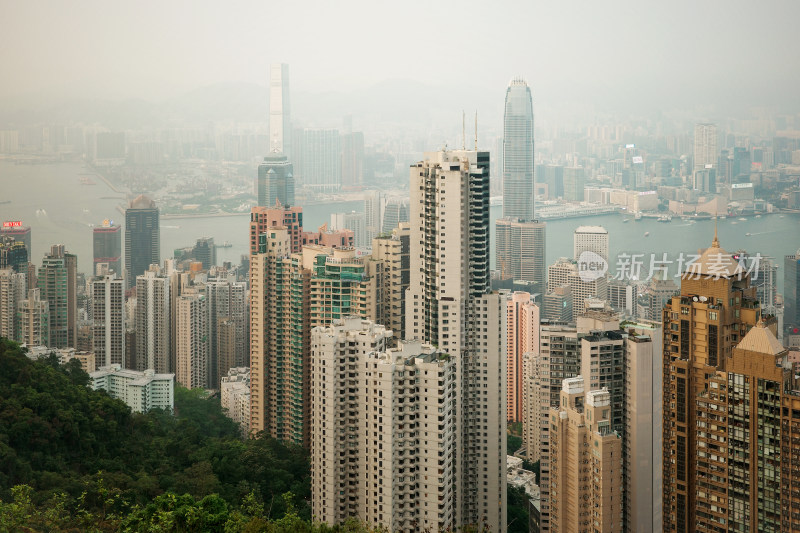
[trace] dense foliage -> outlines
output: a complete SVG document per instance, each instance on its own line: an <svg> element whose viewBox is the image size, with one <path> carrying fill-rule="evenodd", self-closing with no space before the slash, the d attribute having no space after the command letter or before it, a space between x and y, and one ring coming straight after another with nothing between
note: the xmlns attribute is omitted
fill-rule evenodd
<svg viewBox="0 0 800 533"><path fill-rule="evenodd" d="M310 495L309 464L306 451L264 438L241 441L236 425L222 414L218 401L202 399L202 391L176 390L175 415L158 411L145 414L132 413L124 403L87 387L89 379L76 360L62 366L54 356L38 361L30 361L15 343L0 338L0 500L11 503L18 497L26 497L33 508L64 506L70 515L80 511L94 515L99 512L120 515L138 508L142 512L153 505L164 505L173 498L177 507L188 505L187 499L211 508L235 509L246 500L257 506L263 506L265 519L283 518L291 503L298 519L310 520L308 501ZM16 485L25 485L12 494Z"/></svg>

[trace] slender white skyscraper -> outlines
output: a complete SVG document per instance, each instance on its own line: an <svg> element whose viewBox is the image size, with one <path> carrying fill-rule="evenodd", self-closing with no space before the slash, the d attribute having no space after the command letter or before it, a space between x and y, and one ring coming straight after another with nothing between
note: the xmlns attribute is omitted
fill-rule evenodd
<svg viewBox="0 0 800 533"><path fill-rule="evenodd" d="M522 78L515 78L510 83L506 93L504 121L503 162L503 216L528 220L534 220L534 148L532 99L530 88Z"/></svg>
<svg viewBox="0 0 800 533"><path fill-rule="evenodd" d="M704 169L709 165L716 167L718 163L717 142L717 128L715 124L709 123L699 123L695 125L694 136L694 170L699 171Z"/></svg>
<svg viewBox="0 0 800 533"><path fill-rule="evenodd" d="M269 124L269 136L270 142L269 151L278 150L291 159L291 142L292 136L290 112L289 73L288 65L283 63L275 63L270 66L270 85L269 108L270 117Z"/></svg>

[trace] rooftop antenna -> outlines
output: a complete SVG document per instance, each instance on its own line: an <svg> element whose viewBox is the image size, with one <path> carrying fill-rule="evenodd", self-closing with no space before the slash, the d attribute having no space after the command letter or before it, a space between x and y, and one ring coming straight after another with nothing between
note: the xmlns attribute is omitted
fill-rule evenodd
<svg viewBox="0 0 800 533"><path fill-rule="evenodd" d="M465 142L466 137L465 128L465 112L462 108L462 150L465 150Z"/></svg>
<svg viewBox="0 0 800 533"><path fill-rule="evenodd" d="M479 150L478 149L478 133L477 118L478 114L476 109L475 116L475 151Z"/></svg>

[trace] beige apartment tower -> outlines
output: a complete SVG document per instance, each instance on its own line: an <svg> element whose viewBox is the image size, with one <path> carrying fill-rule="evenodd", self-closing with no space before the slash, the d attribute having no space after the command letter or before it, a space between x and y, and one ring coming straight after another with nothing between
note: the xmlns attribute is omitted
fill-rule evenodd
<svg viewBox="0 0 800 533"><path fill-rule="evenodd" d="M454 489L457 459L454 455L456 390L455 364L451 357L417 341L401 341L397 348L387 348L392 332L371 322L354 317L335 321L332 326L314 328L312 335L312 511L315 517L330 524L338 524L355 515L374 527L382 526L391 532L446 531L454 524L458 501Z"/></svg>
<svg viewBox="0 0 800 533"><path fill-rule="evenodd" d="M706 474L715 476L707 462L698 459L698 452L709 444L707 440L698 438L698 401L701 395L708 393L711 379L720 371L726 371L734 347L761 318L761 310L749 278L732 255L721 248L716 233L711 244L682 276L680 295L672 297L663 311L663 478L664 482L663 501L664 532L698 531L699 524L716 511L699 506L698 492L708 492L697 485Z"/></svg>
<svg viewBox="0 0 800 533"><path fill-rule="evenodd" d="M551 450L550 507L550 531L554 533L623 533L622 463L622 439L611 428L611 395L605 390L585 391L583 377L578 377L563 380L559 407L550 408L549 417L551 426L550 443Z"/></svg>
<svg viewBox="0 0 800 533"><path fill-rule="evenodd" d="M206 296L197 292L187 292L179 297L177 301L176 365L175 380L182 386L190 389L197 388L206 388L208 384L209 361L207 301Z"/></svg>

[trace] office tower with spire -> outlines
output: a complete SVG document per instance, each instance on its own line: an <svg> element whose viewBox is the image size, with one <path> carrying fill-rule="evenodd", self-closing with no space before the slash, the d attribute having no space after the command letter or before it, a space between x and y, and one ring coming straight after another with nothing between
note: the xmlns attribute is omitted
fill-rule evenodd
<svg viewBox="0 0 800 533"><path fill-rule="evenodd" d="M42 299L48 301L50 312L50 333L49 337L50 347L59 348L76 347L78 330L77 283L77 256L67 253L63 245L53 245L49 254L44 257L38 278L38 285L41 290Z"/></svg>
<svg viewBox="0 0 800 533"><path fill-rule="evenodd" d="M171 357L170 280L167 276L163 275L158 265L153 265L144 273L136 278L136 303L135 332L136 370L143 371L151 369L159 374L173 372Z"/></svg>
<svg viewBox="0 0 800 533"><path fill-rule="evenodd" d="M680 295L672 297L663 311L664 344L663 349L663 515L664 531L707 531L728 530L721 520L731 520L729 516L722 517L724 500L712 503L718 496L720 482L724 495L728 466L719 464L724 458L723 450L733 443L720 438L716 428L726 419L717 413L730 411L716 404L725 401L727 385L720 386L715 380L718 372L731 371L731 359L735 347L762 317L761 309L749 276L734 258L720 246L715 229L713 244L688 266L681 280ZM713 424L704 413L709 409L717 411ZM740 461L750 462L743 450L743 455L733 455Z"/></svg>
<svg viewBox="0 0 800 533"><path fill-rule="evenodd" d="M258 205L266 207L279 205L292 207L295 203L295 185L293 165L284 153L273 151L258 165Z"/></svg>
<svg viewBox="0 0 800 533"><path fill-rule="evenodd" d="M93 228L93 270L92 275L98 275L98 264L108 264L108 268L121 279L124 274L122 267L122 236L121 227L106 218L100 226Z"/></svg>
<svg viewBox="0 0 800 533"><path fill-rule="evenodd" d="M278 152L289 158L293 157L292 146L292 131L290 111L289 66L283 63L273 63L270 67L269 122L269 137L270 143L268 148L269 152Z"/></svg>
<svg viewBox="0 0 800 533"><path fill-rule="evenodd" d="M124 365L125 349L125 290L124 281L113 274L106 274L95 278L92 282L92 345L95 356L96 368L113 365Z"/></svg>
<svg viewBox="0 0 800 533"><path fill-rule="evenodd" d="M456 424L454 442L444 450L445 462L456 461L453 491L457 494L455 521L444 525L452 528L485 522L492 531L504 531L506 526L505 475L505 397L507 375L505 361L507 295L489 293L489 153L478 151L443 151L425 153L425 160L410 166L411 194L410 283L406 299L406 336L436 346L456 359Z"/></svg>
<svg viewBox="0 0 800 533"><path fill-rule="evenodd" d="M534 122L531 90L523 78L514 78L507 87L505 102L503 149L503 216L525 221L534 220Z"/></svg>
<svg viewBox="0 0 800 533"><path fill-rule="evenodd" d="M127 286L131 287L135 285L137 277L147 272L152 264L160 265L160 221L159 210L154 201L145 195L140 195L131 201L125 213L125 264L127 280Z"/></svg>
<svg viewBox="0 0 800 533"><path fill-rule="evenodd" d="M539 290L543 290L546 276L545 258L545 241L546 223L535 221L534 138L534 123L531 90L523 78L514 78L507 88L505 102L503 149L503 218L497 221L497 233L496 254L500 279L524 280L538 283Z"/></svg>

